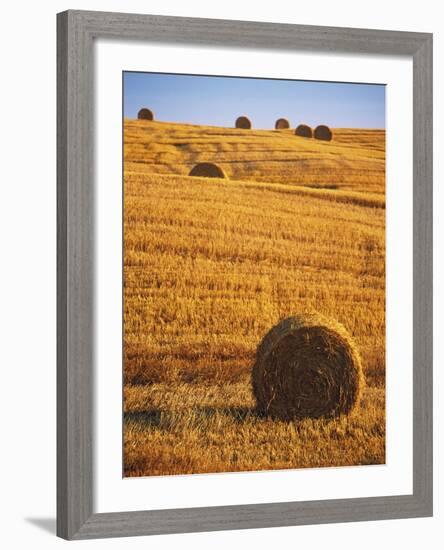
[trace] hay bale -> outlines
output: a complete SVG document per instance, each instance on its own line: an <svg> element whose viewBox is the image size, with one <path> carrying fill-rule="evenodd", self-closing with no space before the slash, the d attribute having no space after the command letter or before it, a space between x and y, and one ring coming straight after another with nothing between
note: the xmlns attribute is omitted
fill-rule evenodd
<svg viewBox="0 0 444 550"><path fill-rule="evenodd" d="M303 137L312 138L313 136L313 132L311 127L305 124L299 124L295 131L295 135L297 135Z"/></svg>
<svg viewBox="0 0 444 550"><path fill-rule="evenodd" d="M288 129L290 128L290 124L288 120L284 118L280 118L276 121L275 125L275 129Z"/></svg>
<svg viewBox="0 0 444 550"><path fill-rule="evenodd" d="M314 132L314 136L315 138L320 140L331 141L332 139L332 132L328 126L322 125L320 125L315 128Z"/></svg>
<svg viewBox="0 0 444 550"><path fill-rule="evenodd" d="M258 411L279 419L286 420L305 418L331 417L351 412L359 400L363 379L360 356L354 342L341 324L318 314L302 314L282 320L266 334L258 348L252 374L253 392L256 398Z"/></svg>
<svg viewBox="0 0 444 550"><path fill-rule="evenodd" d="M250 120L245 116L241 116L237 118L235 123L235 127L241 129L251 129L252 125Z"/></svg>
<svg viewBox="0 0 444 550"><path fill-rule="evenodd" d="M198 164L193 167L188 176L204 177L219 178L227 178L227 177L223 169L217 165L213 163L204 162Z"/></svg>
<svg viewBox="0 0 444 550"><path fill-rule="evenodd" d="M146 108L143 108L139 110L138 115L138 119L141 120L147 120L151 121L154 120L154 115L152 111L150 109Z"/></svg>

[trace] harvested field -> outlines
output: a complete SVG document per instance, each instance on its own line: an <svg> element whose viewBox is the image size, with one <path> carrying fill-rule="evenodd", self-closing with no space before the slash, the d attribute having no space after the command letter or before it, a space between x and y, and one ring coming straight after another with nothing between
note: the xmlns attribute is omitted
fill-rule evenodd
<svg viewBox="0 0 444 550"><path fill-rule="evenodd" d="M125 476L157 475L385 463L385 131L335 128L332 142L296 137L293 130L250 130L129 120L124 123L124 468ZM251 383L251 373L258 344L273 325L299 312L316 312L339 321L353 338L360 353L366 384L359 404L350 415L329 419L305 419L288 422L257 414ZM192 168L200 162L214 163L222 168L228 179L188 176Z"/></svg>

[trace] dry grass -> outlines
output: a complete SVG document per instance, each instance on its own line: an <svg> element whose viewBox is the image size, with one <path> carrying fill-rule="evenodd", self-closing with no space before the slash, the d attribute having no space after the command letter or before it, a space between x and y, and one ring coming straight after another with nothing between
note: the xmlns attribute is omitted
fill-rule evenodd
<svg viewBox="0 0 444 550"><path fill-rule="evenodd" d="M350 416L328 421L318 420L303 420L296 422L285 422L255 415L253 411L254 402L247 383L201 385L167 383L141 387L127 386L125 392L125 476L133 476L217 472L376 464L384 462L385 417L384 412L384 389L368 388L362 400L361 409Z"/></svg>
<svg viewBox="0 0 444 550"><path fill-rule="evenodd" d="M243 132L239 130L153 122L148 126L137 121L125 121L124 301L125 472L127 476L384 463L385 459L385 174L384 131L334 129L334 141L324 142L295 136L292 130ZM361 354L367 385L360 407L348 418L285 423L255 416L250 376L257 345L274 323L299 311L316 311L338 320L353 336ZM230 180L188 177L189 170L199 162L215 162L224 169Z"/></svg>
<svg viewBox="0 0 444 550"><path fill-rule="evenodd" d="M310 185L315 187L385 194L385 132L380 130L334 129L334 141L322 143L294 135L294 130L249 130L234 129L153 122L146 126L137 121L127 120L125 124L125 167L127 171L141 174L188 175L192 167L199 162L215 162L224 169L230 179L279 183L297 185Z"/></svg>

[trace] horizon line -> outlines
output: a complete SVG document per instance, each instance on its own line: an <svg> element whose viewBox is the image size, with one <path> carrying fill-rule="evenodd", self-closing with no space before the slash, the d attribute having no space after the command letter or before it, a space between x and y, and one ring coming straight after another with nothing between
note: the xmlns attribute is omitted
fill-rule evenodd
<svg viewBox="0 0 444 550"><path fill-rule="evenodd" d="M218 128L223 128L237 130L241 130L247 132L253 130L261 130L266 131L270 130L282 132L283 131L294 130L301 124L306 124L301 122L295 126L290 126L290 128L282 129L277 129L273 127L255 127L253 126L249 129L236 128L235 126L229 126L213 124L207 124L170 120L160 120L156 119L152 120L145 120L135 117L125 116L124 113L122 117L124 121L138 121L149 124L155 123L173 124L195 126L202 126ZM386 127L358 126L333 126L326 124L330 129L343 130L347 129L352 130L375 130L386 131ZM307 124L309 126L313 129L324 124L320 124L311 126ZM241 116L249 116L247 115L238 115ZM286 117L278 117L282 119Z"/></svg>

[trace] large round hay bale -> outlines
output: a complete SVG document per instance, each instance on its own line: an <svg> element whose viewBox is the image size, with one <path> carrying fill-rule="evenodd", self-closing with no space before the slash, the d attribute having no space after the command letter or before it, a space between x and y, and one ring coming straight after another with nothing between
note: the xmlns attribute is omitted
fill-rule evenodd
<svg viewBox="0 0 444 550"><path fill-rule="evenodd" d="M315 128L314 132L314 136L315 138L320 140L331 141L332 139L332 132L328 126L322 125L320 125Z"/></svg>
<svg viewBox="0 0 444 550"><path fill-rule="evenodd" d="M235 123L235 127L241 129L251 129L252 125L251 122L248 117L244 116L241 116L237 118Z"/></svg>
<svg viewBox="0 0 444 550"><path fill-rule="evenodd" d="M313 136L313 132L311 127L305 124L299 124L295 131L295 135L297 135L303 137L312 138Z"/></svg>
<svg viewBox="0 0 444 550"><path fill-rule="evenodd" d="M188 176L204 177L219 178L225 178L227 177L223 169L217 165L213 163L204 162L198 164L193 167Z"/></svg>
<svg viewBox="0 0 444 550"><path fill-rule="evenodd" d="M275 129L286 129L290 128L290 124L288 120L284 118L278 118L280 119L276 120L275 127Z"/></svg>
<svg viewBox="0 0 444 550"><path fill-rule="evenodd" d="M143 120L147 120L151 121L154 120L154 115L152 111L150 109L146 108L143 108L139 110L138 115L138 119Z"/></svg>
<svg viewBox="0 0 444 550"><path fill-rule="evenodd" d="M259 345L252 373L253 392L256 398L258 411L278 419L287 420L306 418L333 417L351 412L359 400L363 379L360 356L354 342L343 326L335 321L317 314L302 314L283 320L270 330Z"/></svg>

